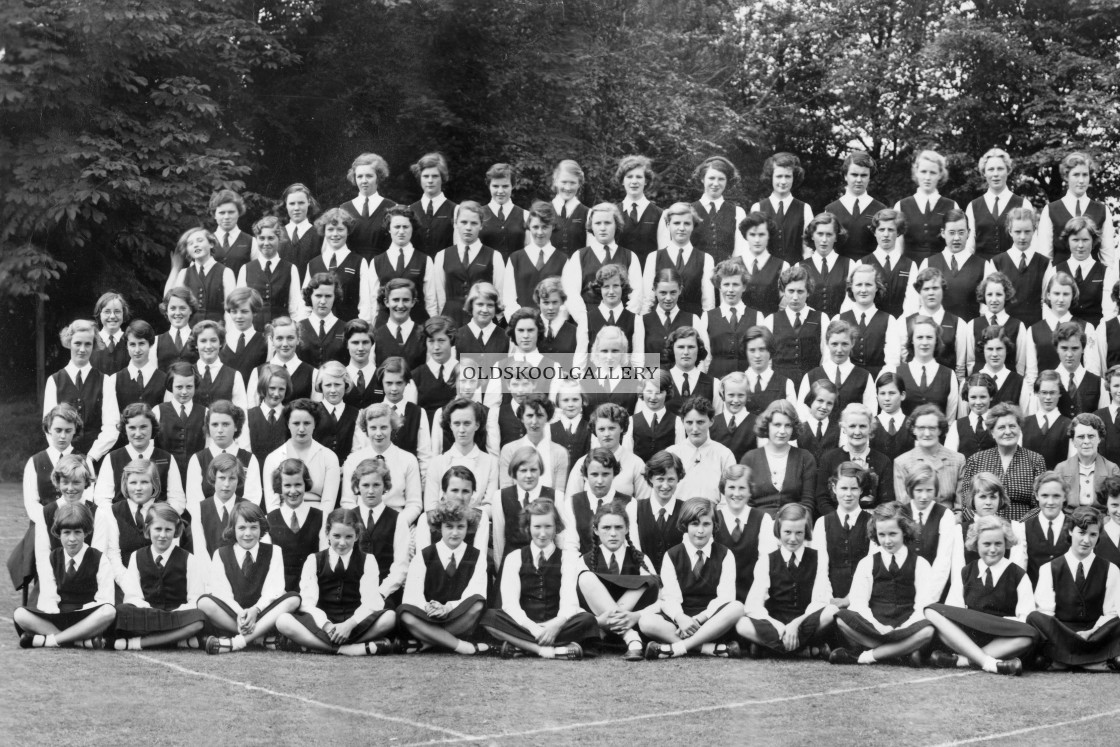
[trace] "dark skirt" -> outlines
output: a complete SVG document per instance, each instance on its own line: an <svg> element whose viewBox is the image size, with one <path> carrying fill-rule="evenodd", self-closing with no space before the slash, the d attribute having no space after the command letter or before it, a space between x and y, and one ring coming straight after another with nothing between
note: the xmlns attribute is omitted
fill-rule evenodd
<svg viewBox="0 0 1120 747"><path fill-rule="evenodd" d="M1086 641L1076 634L1092 626L1072 626L1042 612L1034 611L1028 617L1028 622L1039 631L1045 640L1041 651L1054 661L1065 665L1078 666L1101 663L1120 655L1120 618L1114 618L1097 630Z"/></svg>
<svg viewBox="0 0 1120 747"><path fill-rule="evenodd" d="M205 594L199 597L208 599L236 621L238 616L228 604L215 596L209 594ZM279 597L265 608L259 611L258 619L272 610L285 600L291 598L295 598L299 599L299 594L292 592L287 592Z"/></svg>
<svg viewBox="0 0 1120 747"><path fill-rule="evenodd" d="M165 610L148 607L143 608L128 604L119 604L117 608L116 630L119 636L126 637L140 636L177 630L197 622L206 622L206 616L199 609L175 610Z"/></svg>
<svg viewBox="0 0 1120 747"><path fill-rule="evenodd" d="M1037 642L1040 633L1034 627L1011 618L1002 617L966 608L936 603L926 608L937 612L956 625L978 645L983 646L998 638L1028 637Z"/></svg>
<svg viewBox="0 0 1120 747"><path fill-rule="evenodd" d="M706 604L704 607L696 608L692 608L696 611L689 612L689 608L682 608L683 612L691 617L695 617L707 609ZM677 625L677 621L672 618L663 611L658 611L658 614L664 619L674 625ZM730 603L726 603L716 609L713 615L723 610Z"/></svg>
<svg viewBox="0 0 1120 747"><path fill-rule="evenodd" d="M408 613L423 621L433 625L444 626L466 615L475 602L485 602L485 598L480 595L473 595L462 600L460 604L445 617L438 619L432 618L422 609L410 604L401 604L397 609L398 616Z"/></svg>
<svg viewBox="0 0 1120 747"><path fill-rule="evenodd" d="M7 561L7 566L13 586L16 590L24 589L36 575L35 556L35 523L29 523L24 536L16 545L11 552Z"/></svg>
<svg viewBox="0 0 1120 747"><path fill-rule="evenodd" d="M586 570L580 573L591 573L602 582L607 591L611 596L616 601L628 591L636 589L646 590L635 609L640 610L656 602L658 598L661 583L659 577L651 575L631 575L611 574ZM578 590L578 598L580 605L585 609L589 608L582 592Z"/></svg>
<svg viewBox="0 0 1120 747"><path fill-rule="evenodd" d="M598 627L596 619L590 614L586 612L579 612L566 621L556 636L555 645L562 645L572 642L579 642L591 638L598 639ZM481 618L481 625L501 632L518 639L535 642L536 637L513 620L511 616L502 609L488 609Z"/></svg>
<svg viewBox="0 0 1120 747"><path fill-rule="evenodd" d="M53 625L60 631L64 631L88 617L95 612L103 607L113 605L100 604L95 606L83 609L61 611L57 613L48 613L32 607L24 608L27 612ZM22 635L25 631L17 623L15 626L18 633Z"/></svg>
<svg viewBox="0 0 1120 747"><path fill-rule="evenodd" d="M336 647L338 646L316 622L310 613L300 611L293 614L294 619L298 622L317 638L328 646ZM356 641L366 634L382 615L389 611L383 609L374 612L356 624L351 633L348 643Z"/></svg>
<svg viewBox="0 0 1120 747"><path fill-rule="evenodd" d="M756 633L761 640L761 645L779 654L789 654L796 653L787 651L777 630L769 620L750 618ZM823 641L823 636L817 635L820 631L820 619L824 610L820 609L808 616L798 626L800 646L798 652L819 639Z"/></svg>
<svg viewBox="0 0 1120 747"><path fill-rule="evenodd" d="M907 626L893 630L887 633L880 633L873 624L858 613L845 609L838 612L837 619L842 621L854 631L873 640L875 646L901 641L928 627L932 627L931 623L924 619Z"/></svg>

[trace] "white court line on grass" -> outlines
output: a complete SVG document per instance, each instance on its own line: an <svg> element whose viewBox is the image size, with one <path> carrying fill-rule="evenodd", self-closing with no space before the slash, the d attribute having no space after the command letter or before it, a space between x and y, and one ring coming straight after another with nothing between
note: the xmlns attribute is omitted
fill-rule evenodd
<svg viewBox="0 0 1120 747"><path fill-rule="evenodd" d="M951 747L1019 736L1043 730L1057 728L1113 716L1120 715L1120 708L1114 710L1093 714L1070 720L1046 724L983 736L942 743L933 747Z"/></svg>
<svg viewBox="0 0 1120 747"><path fill-rule="evenodd" d="M889 687L922 684L948 679L970 676L977 672L969 671L914 679L898 682L884 682L868 685L830 690L796 695L746 701L671 711L642 714L632 716L548 727L522 731L478 736L465 736L448 739L437 739L424 742L412 743L409 747L470 741L494 740L612 725L652 719L672 718L679 716L788 702L823 697L841 695Z"/></svg>
<svg viewBox="0 0 1120 747"><path fill-rule="evenodd" d="M288 693L281 692L212 674L197 671L136 652L130 652L133 656L168 668L181 673L213 680L245 689L300 702L310 705L354 715L363 716L413 727L448 734L457 741L471 741L479 738L446 728L372 711L361 710L342 706Z"/></svg>

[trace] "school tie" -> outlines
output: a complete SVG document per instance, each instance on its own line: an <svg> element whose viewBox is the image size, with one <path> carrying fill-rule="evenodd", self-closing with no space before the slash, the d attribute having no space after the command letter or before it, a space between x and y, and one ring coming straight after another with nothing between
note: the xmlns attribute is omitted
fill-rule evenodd
<svg viewBox="0 0 1120 747"><path fill-rule="evenodd" d="M76 376L75 381L75 385L77 389L81 390L83 386L83 376L80 370Z"/></svg>
<svg viewBox="0 0 1120 747"><path fill-rule="evenodd" d="M676 268L678 272L683 272L683 249L679 248L677 250Z"/></svg>
<svg viewBox="0 0 1120 747"><path fill-rule="evenodd" d="M890 417L888 425L888 435L892 436L892 437L896 435L897 431L895 420L893 417Z"/></svg>
<svg viewBox="0 0 1120 747"><path fill-rule="evenodd" d="M760 268L759 262L757 258L753 261L752 268L752 274L756 274L759 272Z"/></svg>
<svg viewBox="0 0 1120 747"><path fill-rule="evenodd" d="M478 341L481 346L485 346L486 344L483 331L482 332L481 328L477 336Z"/></svg>
<svg viewBox="0 0 1120 747"><path fill-rule="evenodd" d="M164 564L164 560L162 555L158 555L156 559L156 567L163 570Z"/></svg>
<svg viewBox="0 0 1120 747"><path fill-rule="evenodd" d="M334 570L335 574L340 575L344 575L346 568L340 555L337 562Z"/></svg>
<svg viewBox="0 0 1120 747"><path fill-rule="evenodd" d="M924 514L920 511L918 514L918 531L920 536L924 531L925 527Z"/></svg>
<svg viewBox="0 0 1120 747"><path fill-rule="evenodd" d="M395 270L399 275L403 275L405 267L404 260L404 250L399 248L396 264Z"/></svg>
<svg viewBox="0 0 1120 747"><path fill-rule="evenodd" d="M427 220L429 221L433 218L434 214L434 203L430 198L427 202L426 210L425 212Z"/></svg>
<svg viewBox="0 0 1120 747"><path fill-rule="evenodd" d="M796 558L795 554L791 554L788 562L787 567L790 572L796 572L797 566Z"/></svg>
<svg viewBox="0 0 1120 747"><path fill-rule="evenodd" d="M461 261L462 266L466 269L469 265L469 247L463 247Z"/></svg>
<svg viewBox="0 0 1120 747"><path fill-rule="evenodd" d="M755 376L755 380L754 393L758 394L762 393L761 374Z"/></svg>
<svg viewBox="0 0 1120 747"><path fill-rule="evenodd" d="M454 576L456 572L457 568L455 556L452 554L447 564L445 569L448 576Z"/></svg>
<svg viewBox="0 0 1120 747"><path fill-rule="evenodd" d="M365 392L364 391L366 384L364 373L364 371L359 371L356 380L356 387L360 395Z"/></svg>
<svg viewBox="0 0 1120 747"><path fill-rule="evenodd" d="M271 277L273 265L273 262L270 260L266 262L265 268L266 272L266 277Z"/></svg>
<svg viewBox="0 0 1120 747"><path fill-rule="evenodd" d="M1075 278L1076 282L1080 284L1083 280L1083 276L1082 272L1081 265L1078 265L1075 271Z"/></svg>
<svg viewBox="0 0 1120 747"><path fill-rule="evenodd" d="M659 511L657 522L659 532L662 533L665 531L666 525L666 509L662 507Z"/></svg>
<svg viewBox="0 0 1120 747"><path fill-rule="evenodd" d="M996 315L994 314L992 315L991 315L989 320L990 322L990 326L999 326L998 320Z"/></svg>
<svg viewBox="0 0 1120 747"><path fill-rule="evenodd" d="M740 518L736 518L735 523L735 527L731 534L732 543L738 543L742 536L743 531Z"/></svg>
<svg viewBox="0 0 1120 747"><path fill-rule="evenodd" d="M337 270L337 255L335 252L331 252L331 256L330 261L328 267L329 271L333 272Z"/></svg>
<svg viewBox="0 0 1120 747"><path fill-rule="evenodd" d="M658 415L654 414L651 423L651 430L656 430L658 423Z"/></svg>
<svg viewBox="0 0 1120 747"><path fill-rule="evenodd" d="M110 335L108 342L108 352L111 354L115 352L116 344L115 339Z"/></svg>
<svg viewBox="0 0 1120 747"><path fill-rule="evenodd" d="M543 551L536 553L536 561L535 565L538 572L542 570L544 561L545 560L544 556Z"/></svg>
<svg viewBox="0 0 1120 747"><path fill-rule="evenodd" d="M441 363L438 374L437 381L441 383L445 383L444 372L444 365Z"/></svg>
<svg viewBox="0 0 1120 747"><path fill-rule="evenodd" d="M297 516L294 510L290 522L290 528L293 533L297 535L300 530L300 524Z"/></svg>
<svg viewBox="0 0 1120 747"><path fill-rule="evenodd" d="M891 263L889 257L884 257L884 271L887 276L890 276L891 270Z"/></svg>
<svg viewBox="0 0 1120 747"><path fill-rule="evenodd" d="M530 501L530 493L527 491L525 491L524 496L523 504L523 508L527 507Z"/></svg>
<svg viewBox="0 0 1120 747"><path fill-rule="evenodd" d="M144 385L143 375L142 372L138 372L135 380L138 387L142 389Z"/></svg>
<svg viewBox="0 0 1120 747"><path fill-rule="evenodd" d="M246 552L241 568L242 573L246 578L250 576L253 569L254 561L251 552Z"/></svg>
<svg viewBox="0 0 1120 747"><path fill-rule="evenodd" d="M608 313L607 324L610 325L616 325L616 319L614 310L613 309Z"/></svg>
<svg viewBox="0 0 1120 747"><path fill-rule="evenodd" d="M851 513L845 513L844 518L843 527L846 532L851 530Z"/></svg>
<svg viewBox="0 0 1120 747"><path fill-rule="evenodd" d="M817 436L818 440L822 440L824 435L823 422L818 420L817 423Z"/></svg>
<svg viewBox="0 0 1120 747"><path fill-rule="evenodd" d="M822 259L822 277L827 276L829 272L828 264L826 259Z"/></svg>
<svg viewBox="0 0 1120 747"><path fill-rule="evenodd" d="M1075 399L1077 386L1075 380L1073 372L1070 372L1069 377L1068 393L1071 399Z"/></svg>
<svg viewBox="0 0 1120 747"><path fill-rule="evenodd" d="M959 271L959 267L955 255L951 257L950 270L955 274Z"/></svg>
<svg viewBox="0 0 1120 747"><path fill-rule="evenodd" d="M897 561L897 557L892 554L888 570L893 574L898 572L899 568Z"/></svg>
<svg viewBox="0 0 1120 747"><path fill-rule="evenodd" d="M276 425L277 421L276 409L270 409L268 420L270 425Z"/></svg>
<svg viewBox="0 0 1120 747"><path fill-rule="evenodd" d="M852 217L860 217L861 213L860 203L858 198L854 198L853 204Z"/></svg>
<svg viewBox="0 0 1120 747"><path fill-rule="evenodd" d="M1085 579L1084 566L1083 562L1079 562L1075 579L1076 586L1080 589L1084 588L1085 583Z"/></svg>
<svg viewBox="0 0 1120 747"><path fill-rule="evenodd" d="M691 395L691 389L689 377L685 375L681 391L681 395L684 399Z"/></svg>
<svg viewBox="0 0 1120 747"><path fill-rule="evenodd" d="M181 405L180 410L180 416L182 420L187 420L188 416L187 411L185 405Z"/></svg>
<svg viewBox="0 0 1120 747"><path fill-rule="evenodd" d="M535 268L538 272L542 270L544 265L544 260L543 255L544 253L543 249L538 249L537 256L535 263Z"/></svg>
<svg viewBox="0 0 1120 747"><path fill-rule="evenodd" d="M632 202L630 208L629 217L632 223L637 223L638 221L637 203Z"/></svg>
<svg viewBox="0 0 1120 747"><path fill-rule="evenodd" d="M801 319L800 312L796 312L793 327L794 331L799 331L802 325Z"/></svg>
<svg viewBox="0 0 1120 747"><path fill-rule="evenodd" d="M925 212L925 215L929 216L932 212L932 200L927 200Z"/></svg>
<svg viewBox="0 0 1120 747"><path fill-rule="evenodd" d="M616 556L612 552L608 568L608 574L614 575L618 575L620 571Z"/></svg>
<svg viewBox="0 0 1120 747"><path fill-rule="evenodd" d="M211 367L206 364L204 374L202 380L202 385L207 388L211 387L213 383L211 372Z"/></svg>
<svg viewBox="0 0 1120 747"><path fill-rule="evenodd" d="M1075 217L1082 217L1082 211L1079 199L1075 201Z"/></svg>
<svg viewBox="0 0 1120 747"><path fill-rule="evenodd" d="M181 352L183 345L182 337L180 330L175 330L174 341L177 351Z"/></svg>
<svg viewBox="0 0 1120 747"><path fill-rule="evenodd" d="M228 524L228 511L223 507L220 514L220 520L222 525Z"/></svg>
<svg viewBox="0 0 1120 747"><path fill-rule="evenodd" d="M563 221L568 219L568 214L566 202L562 207L561 214L560 212L560 217Z"/></svg>
<svg viewBox="0 0 1120 747"><path fill-rule="evenodd" d="M291 238L291 244L298 244L300 237L298 231L298 227L293 227ZM271 262L269 262L269 270L270 272Z"/></svg>
<svg viewBox="0 0 1120 747"><path fill-rule="evenodd" d="M998 218L999 212L999 197L997 196L994 201L993 206L992 215Z"/></svg>
<svg viewBox="0 0 1120 747"><path fill-rule="evenodd" d="M736 419L735 415L731 415L728 426L729 427L729 431L734 432L737 426Z"/></svg>
<svg viewBox="0 0 1120 747"><path fill-rule="evenodd" d="M363 200L362 218L369 218L369 198L367 197Z"/></svg>
<svg viewBox="0 0 1120 747"><path fill-rule="evenodd" d="M68 567L66 573L66 577L68 580L73 578L76 574L76 562L72 557L69 561Z"/></svg>
<svg viewBox="0 0 1120 747"><path fill-rule="evenodd" d="M1044 415L1042 425L1041 432L1044 437L1048 432L1049 426L1048 415Z"/></svg>
<svg viewBox="0 0 1120 747"><path fill-rule="evenodd" d="M840 387L841 389L841 384L842 380L841 375L841 370L838 365L836 372L835 385L839 391Z"/></svg>
<svg viewBox="0 0 1120 747"><path fill-rule="evenodd" d="M733 306L730 310L731 316L730 322L733 329L738 327L739 322L739 318L737 309Z"/></svg>
<svg viewBox="0 0 1120 747"><path fill-rule="evenodd" d="M1053 546L1054 540L1053 520L1048 521L1048 527L1045 535L1048 545Z"/></svg>
<svg viewBox="0 0 1120 747"><path fill-rule="evenodd" d="M318 335L321 341L326 338L325 320L320 318Z"/></svg>
<svg viewBox="0 0 1120 747"><path fill-rule="evenodd" d="M224 234L222 244L224 252L228 252L231 246L229 238L229 234L228 232Z"/></svg>
<svg viewBox="0 0 1120 747"><path fill-rule="evenodd" d="M550 323L546 323L545 339L550 342L554 340L554 336L552 327Z"/></svg>
<svg viewBox="0 0 1120 747"><path fill-rule="evenodd" d="M785 210L784 201L780 201L778 206L777 215L777 222L781 223L785 216Z"/></svg>
<svg viewBox="0 0 1120 747"><path fill-rule="evenodd" d="M984 585L986 590L990 592L994 587L993 576L990 566L985 572L985 578Z"/></svg>
<svg viewBox="0 0 1120 747"><path fill-rule="evenodd" d="M235 352L238 356L239 355L243 354L245 347L245 340L246 336L244 332L238 335L238 341Z"/></svg>
<svg viewBox="0 0 1120 747"><path fill-rule="evenodd" d="M700 579L700 575L703 571L703 553L698 551L697 554L697 561L692 568L692 575Z"/></svg>
<svg viewBox="0 0 1120 747"><path fill-rule="evenodd" d="M928 386L928 382L926 366L922 366L921 371L921 376L919 384L920 388L924 389Z"/></svg>
<svg viewBox="0 0 1120 747"><path fill-rule="evenodd" d="M1018 271L1021 273L1025 272L1026 270L1025 252L1021 252L1020 255L1018 267Z"/></svg>

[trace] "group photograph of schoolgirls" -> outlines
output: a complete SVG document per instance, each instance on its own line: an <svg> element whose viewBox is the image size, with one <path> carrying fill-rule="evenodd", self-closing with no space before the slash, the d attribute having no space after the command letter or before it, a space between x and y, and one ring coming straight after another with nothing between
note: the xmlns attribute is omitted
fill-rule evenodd
<svg viewBox="0 0 1120 747"><path fill-rule="evenodd" d="M993 147L976 160L988 190L963 206L939 194L949 170L942 154L924 149L913 157L914 192L890 204L870 196L877 162L862 150L845 155L840 199L815 208L793 196L805 173L797 154L774 153L761 170L773 190L746 209L723 196L741 177L733 162L716 154L696 164L696 201L657 206L644 193L656 177L650 157L624 155L613 170L620 201L583 204L584 169L573 159L554 165L551 202L512 203L513 166L496 162L486 173L489 202L446 198L451 165L439 151L422 155L410 167L424 194L408 206L381 194L390 166L375 152L357 155L345 175L355 196L323 209L303 183L284 188L273 212L244 227L245 200L229 188L212 193L209 221L186 228L171 254L158 328L132 315L136 301L109 288L58 336L70 362L45 379L41 445L23 469L22 497L28 528L7 562L21 601L12 618L22 649L193 650L216 656L252 651L358 657L453 655L572 661L608 656L647 666L670 659L817 659L823 666L892 664L1017 676L1051 670L1120 671L1120 274L1112 213L1088 192L1098 165L1089 153L1069 152L1058 165L1069 192L1040 210L1009 190L1014 157ZM550 373L586 364L608 372L654 360L653 376L637 385L553 376L545 393L523 376L499 381L471 374L488 355Z"/></svg>

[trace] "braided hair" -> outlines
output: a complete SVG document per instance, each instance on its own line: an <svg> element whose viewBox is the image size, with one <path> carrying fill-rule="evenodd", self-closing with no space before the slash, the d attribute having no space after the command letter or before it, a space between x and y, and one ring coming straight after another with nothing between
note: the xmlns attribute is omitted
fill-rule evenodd
<svg viewBox="0 0 1120 747"><path fill-rule="evenodd" d="M592 522L593 530L597 528L602 517L612 515L620 517L623 521L627 529L626 540L626 557L636 563L640 569L646 556L635 547L631 541L629 532L630 526L629 518L626 512L624 503L616 500L609 503L605 503L598 508L594 515ZM599 573L599 559L606 554L595 550L601 550L598 535L594 534L595 546L591 553L592 557L590 570L594 573Z"/></svg>

